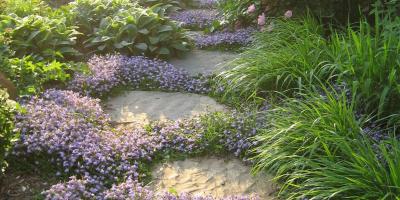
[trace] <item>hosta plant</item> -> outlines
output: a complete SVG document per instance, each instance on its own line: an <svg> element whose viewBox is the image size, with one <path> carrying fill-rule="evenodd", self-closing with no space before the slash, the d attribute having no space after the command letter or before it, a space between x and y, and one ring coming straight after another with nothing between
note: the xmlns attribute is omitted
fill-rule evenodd
<svg viewBox="0 0 400 200"><path fill-rule="evenodd" d="M100 21L104 18L113 16L121 10L126 10L136 6L136 4L132 3L134 1L128 0L76 0L70 4L70 11L73 15L71 23L79 28L78 30L85 35L89 35L89 34L93 33L100 23Z"/></svg>
<svg viewBox="0 0 400 200"><path fill-rule="evenodd" d="M179 54L180 52L187 51L189 47L188 41L182 29L173 22L159 16L150 10L144 9L137 8L123 11L112 17L108 17L103 19L94 33L85 42L85 46L99 52L108 52L115 51L127 54L134 55L143 54L151 56L166 57Z"/></svg>
<svg viewBox="0 0 400 200"><path fill-rule="evenodd" d="M65 23L65 19L52 19L37 15L32 15L22 18L12 14L7 16L2 14L0 17L0 30L4 33L4 37L8 38L10 48L15 51L15 56L20 57L27 55L34 55L38 60L47 59L62 59L81 55L74 47L78 33L74 28L66 25Z"/></svg>

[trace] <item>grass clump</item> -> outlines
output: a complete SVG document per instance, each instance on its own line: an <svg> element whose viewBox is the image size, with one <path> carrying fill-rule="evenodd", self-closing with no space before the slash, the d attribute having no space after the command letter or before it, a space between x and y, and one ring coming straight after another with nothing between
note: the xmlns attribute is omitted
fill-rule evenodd
<svg viewBox="0 0 400 200"><path fill-rule="evenodd" d="M322 80L330 77L334 71L333 66L324 61L328 57L325 50L327 41L322 36L322 28L314 18L308 17L301 21L293 20L275 20L274 27L271 32L266 31L256 34L253 45L238 58L231 63L232 68L219 74L220 82L226 85L226 91L228 94L233 92L247 98L268 91L283 91L303 87L315 83L315 77Z"/></svg>
<svg viewBox="0 0 400 200"><path fill-rule="evenodd" d="M357 94L357 102L360 109L366 112L374 113L380 118L392 117L389 121L399 124L399 119L397 115L400 113L400 106L396 103L400 98L400 89L399 91L400 81L399 71L400 63L400 39L398 36L400 32L400 17L394 17L387 15L382 19L376 13L376 25L371 25L363 20L357 28L348 27L345 34L337 33L332 36L332 41L329 50L332 60L340 71L341 79L347 82L353 88L353 92Z"/></svg>
<svg viewBox="0 0 400 200"><path fill-rule="evenodd" d="M269 125L253 138L261 145L255 148L256 171L265 170L276 175L276 180L282 184L278 197L285 199L389 199L396 199L399 193L398 165L400 148L398 139L386 136L387 140L375 141L367 136L366 129L368 121L365 117L357 117L354 105L344 92L338 92L331 87L320 91L310 91L293 98L286 99L284 104L277 106L268 112Z"/></svg>

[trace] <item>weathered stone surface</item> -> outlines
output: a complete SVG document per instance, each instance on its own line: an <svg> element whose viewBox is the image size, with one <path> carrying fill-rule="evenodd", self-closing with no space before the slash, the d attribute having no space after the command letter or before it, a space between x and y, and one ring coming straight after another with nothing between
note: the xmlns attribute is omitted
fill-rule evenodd
<svg viewBox="0 0 400 200"><path fill-rule="evenodd" d="M214 157L205 157L201 158L194 158L156 165L152 173L154 180L151 186L156 192L161 193L172 189L179 193L184 192L196 195L211 195L215 197L222 197L230 195L248 195L256 193L264 200L273 199L273 194L276 190L276 188L272 182L272 177L263 174L259 174L256 176L251 176L251 168L243 164L240 160L233 158L226 159Z"/></svg>
<svg viewBox="0 0 400 200"><path fill-rule="evenodd" d="M151 91L129 91L117 97L109 99L106 103L106 110L110 115L113 121L124 123L131 123L144 125L148 123L152 120L159 120L163 121L170 120L176 120L188 118L208 112L219 111L225 110L224 106L220 105L216 101L209 97L195 94L179 93L170 93Z"/></svg>
<svg viewBox="0 0 400 200"><path fill-rule="evenodd" d="M193 50L187 54L184 58L174 59L170 61L173 65L179 68L187 70L190 74L195 75L200 74L198 73L205 74L209 74L218 70L222 66L221 64L228 62L232 60L237 57L237 54L228 52L217 51L201 50Z"/></svg>

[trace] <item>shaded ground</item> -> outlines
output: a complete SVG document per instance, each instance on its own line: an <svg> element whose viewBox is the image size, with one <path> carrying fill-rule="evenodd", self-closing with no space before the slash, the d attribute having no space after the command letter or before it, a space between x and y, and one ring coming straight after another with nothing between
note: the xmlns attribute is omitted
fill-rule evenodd
<svg viewBox="0 0 400 200"><path fill-rule="evenodd" d="M156 192L175 191L179 193L185 192L197 195L211 195L215 197L223 197L229 195L243 195L256 193L264 200L273 199L273 193L275 192L275 188L271 180L271 177L261 174L253 177L250 173L251 169L249 166L245 166L240 160L231 158L227 159L212 157L205 157L201 158L195 158L161 164L156 166L153 171L154 182L150 185L155 189Z"/></svg>
<svg viewBox="0 0 400 200"><path fill-rule="evenodd" d="M1 178L0 187L0 200L30 200L41 199L41 192L50 188L50 186L57 183L57 180L42 176L37 173L17 172L11 171L13 172L7 172L5 176Z"/></svg>
<svg viewBox="0 0 400 200"><path fill-rule="evenodd" d="M124 123L131 123L139 125L147 124L153 120L159 120L163 121L170 120L177 120L191 117L209 112L219 111L223 111L226 109L210 97L195 94L181 93L170 93L151 91L129 91L131 92L126 92L118 97L112 98L106 103L106 110L110 115L113 121Z"/></svg>

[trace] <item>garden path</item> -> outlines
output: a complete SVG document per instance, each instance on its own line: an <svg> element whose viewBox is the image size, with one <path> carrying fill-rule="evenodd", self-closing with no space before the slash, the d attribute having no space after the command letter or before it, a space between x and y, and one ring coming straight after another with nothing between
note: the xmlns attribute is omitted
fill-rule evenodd
<svg viewBox="0 0 400 200"><path fill-rule="evenodd" d="M200 158L189 158L182 161L178 161L162 163L154 167L152 175L154 179L150 186L158 193L175 191L179 193L190 193L196 195L210 195L214 197L222 197L230 195L243 195L258 194L262 200L274 199L272 194L277 190L272 182L272 177L263 174L255 176L251 176L251 167L246 165L238 159L230 157L221 158L215 157L202 157ZM106 102L106 110L110 115L113 121L131 126L142 126L156 120L166 121L167 120L177 120L189 118L209 112L222 111L227 111L226 107L218 103L213 99L209 97L196 94L180 93L179 92L173 93L150 91L128 91L119 96L111 98ZM235 58L237 54L229 52L194 49L181 59L174 59L169 62L176 67L183 69L194 76L200 74L210 74L221 69L222 64ZM188 34L194 35L200 33L192 31Z"/></svg>

